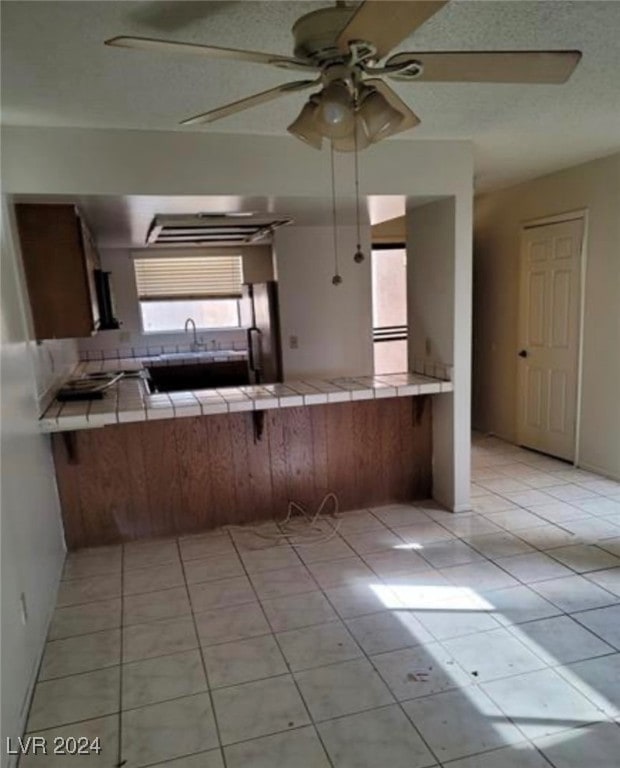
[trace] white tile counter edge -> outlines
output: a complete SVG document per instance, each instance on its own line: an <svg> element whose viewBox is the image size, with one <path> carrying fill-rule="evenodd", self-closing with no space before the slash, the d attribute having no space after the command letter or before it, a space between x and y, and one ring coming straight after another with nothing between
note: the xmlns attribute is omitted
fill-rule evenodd
<svg viewBox="0 0 620 768"><path fill-rule="evenodd" d="M123 379L109 391L103 400L64 402L53 401L40 419L41 430L48 433L96 428L114 424L271 409L383 398L445 393L453 391L453 382L415 373L401 373L384 375L290 381L286 383L149 394L143 380L134 378ZM116 368L128 370L127 361L115 360ZM91 364L83 362L78 370L88 373ZM133 359L133 367L139 369L140 363Z"/></svg>

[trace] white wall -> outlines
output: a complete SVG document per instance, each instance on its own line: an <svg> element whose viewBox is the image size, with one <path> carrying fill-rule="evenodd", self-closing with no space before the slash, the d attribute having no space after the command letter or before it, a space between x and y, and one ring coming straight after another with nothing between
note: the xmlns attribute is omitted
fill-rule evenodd
<svg viewBox="0 0 620 768"><path fill-rule="evenodd" d="M353 262L357 242L356 227L338 227L339 263L343 284L334 287L331 282L334 274L333 235L331 227L300 227L290 226L277 231L275 237L275 251L278 279L284 374L285 379L350 375L371 375L373 366L372 347L372 310L370 256L370 227L363 227L362 244L368 258L359 265ZM298 349L290 349L290 336L298 337Z"/></svg>
<svg viewBox="0 0 620 768"><path fill-rule="evenodd" d="M178 132L4 127L3 132L2 174L6 190L16 193L65 194L216 194L292 196L310 197L330 194L329 153L314 150L291 137L225 135L208 131L192 133ZM468 315L471 299L470 291L471 203L473 184L472 145L466 141L409 141L389 140L365 150L360 158L360 194L365 195L399 195L429 198L454 197L455 207L454 323L459 333L454 356L456 391L453 404L436 407L449 407L459 441L459 450L449 461L443 454L434 456L435 476L463 474L469 471L469 440L460 437L469 428L470 350ZM353 158L348 155L337 156L337 193L350 195L353 189ZM461 487L462 479L449 481ZM316 316L320 317L321 307L316 307Z"/></svg>
<svg viewBox="0 0 620 768"><path fill-rule="evenodd" d="M154 350L164 346L171 349L178 345L186 347L191 340L184 332L178 333L143 334L133 264L133 256L174 255L200 255L205 252L194 249L159 249L152 251L140 249L114 248L100 250L102 268L111 272L115 299L117 320L121 321L121 330L100 332L91 338L80 339L79 348L82 355L86 353L93 356L103 351L132 348L138 354L150 347ZM245 282L260 282L273 279L273 267L272 248L268 246L256 246L243 248L243 273ZM246 335L243 330L225 331L211 331L199 334L207 344L213 341L220 344L222 348L246 347Z"/></svg>
<svg viewBox="0 0 620 768"><path fill-rule="evenodd" d="M329 190L329 152L320 153L290 137L260 136L247 137L206 132L183 132L31 128L2 126L2 176L4 192L18 194L217 194L293 196L325 196ZM3 680L3 700L7 690L7 709L3 711L9 733L18 728L21 697L29 679L29 662L35 657L29 646L41 643L42 618L25 638L14 617L16 569L26 567L28 583L36 585L33 599L39 601L41 618L51 603L61 557L62 544L49 455L45 441L36 434L34 399L25 398L24 382L35 382L24 343L25 335L16 324L13 310L9 349L14 365L13 386L9 391L6 443L13 461L20 457L20 467L29 471L26 491L22 473L8 485L7 514L20 514L19 530L6 542L12 555L7 600L3 602L3 619L15 623L7 633L11 666L8 681ZM360 159L360 194L452 197L456 199L455 241L462 244L465 256L457 261L455 318L471 297L458 294L459 286L466 285L469 265L465 254L470 241L473 162L470 141L410 141L389 140L364 151ZM459 366L455 397L460 403L469 397L468 372L469 340L465 340L455 354L455 369ZM469 468L468 440L456 455L457 466L440 454L433 459L436 477ZM338 157L338 194L350 194L353 187L353 157ZM469 408L450 408L461 429L469 426Z"/></svg>
<svg viewBox="0 0 620 768"><path fill-rule="evenodd" d="M471 239L467 223L471 215L471 201L450 198L416 207L409 204L406 215L407 235L408 308L409 328L409 359L419 358L453 366L454 394L434 397L433 418L433 442L434 466L443 466L443 471L433 473L433 497L456 512L469 509L470 471L470 430L471 326Z"/></svg>
<svg viewBox="0 0 620 768"><path fill-rule="evenodd" d="M474 425L481 430L493 432L509 440L516 438L518 292L520 225L525 221L580 209L588 209L587 264L584 291L585 304L583 366L583 388L581 410L580 465L616 477L620 477L620 297L620 153L478 198L476 202L474 285Z"/></svg>
<svg viewBox="0 0 620 768"><path fill-rule="evenodd" d="M70 129L3 126L2 176L4 189L11 192L42 194L214 194L294 196L325 196L329 191L329 153L317 151L290 137L229 135L206 132ZM360 194L438 196L451 194L471 196L473 172L472 147L469 141L428 141L406 142L395 140L383 142L364 151L360 158ZM351 194L353 187L353 157L341 154L337 159L338 192Z"/></svg>
<svg viewBox="0 0 620 768"><path fill-rule="evenodd" d="M454 200L450 198L419 207L410 208L407 213L408 304L411 333L409 339L409 357L427 358L451 366L454 359L454 253L455 245Z"/></svg>
<svg viewBox="0 0 620 768"><path fill-rule="evenodd" d="M2 690L2 739L21 735L31 686L34 681L45 638L64 557L64 545L53 465L49 448L49 438L39 434L37 421L39 414L37 394L45 390L57 371L51 371L50 355L54 356L56 367L63 359L70 361L74 344L58 342L43 353L37 368L29 339L29 321L25 304L11 216L4 196L2 200L1 349L2 486L1 490ZM21 595L27 606L27 623L22 620ZM2 766L9 764L3 747Z"/></svg>
<svg viewBox="0 0 620 768"><path fill-rule="evenodd" d="M78 360L78 341L74 339L48 340L37 342L33 339L34 334L30 333L28 347L35 369L35 383L38 401L42 412L55 392L58 386L67 376L72 371Z"/></svg>

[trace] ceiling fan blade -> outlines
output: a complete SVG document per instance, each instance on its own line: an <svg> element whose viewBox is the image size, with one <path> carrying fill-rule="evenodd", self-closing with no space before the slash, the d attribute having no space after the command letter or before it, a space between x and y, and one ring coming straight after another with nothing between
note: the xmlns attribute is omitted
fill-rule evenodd
<svg viewBox="0 0 620 768"><path fill-rule="evenodd" d="M180 125L192 125L208 123L224 118L241 111L270 101L290 93L309 88L319 83L320 79L315 80L306 80L287 83L226 105L192 117L182 121Z"/></svg>
<svg viewBox="0 0 620 768"><path fill-rule="evenodd" d="M377 58L383 58L397 45L442 8L449 0L365 0L354 13L337 39L338 48L344 53L348 53L350 41L363 41L372 43L377 47Z"/></svg>
<svg viewBox="0 0 620 768"><path fill-rule="evenodd" d="M386 66L402 63L409 60L417 60L423 64L423 72L414 81L451 82L470 82L550 84L560 84L567 81L581 58L581 52L576 50L566 51L516 51L494 52L460 52L398 53L386 60ZM390 77L399 79L398 72Z"/></svg>
<svg viewBox="0 0 620 768"><path fill-rule="evenodd" d="M167 53L189 54L221 59L229 59L274 65L282 68L307 70L316 68L311 62L296 58L261 52L227 48L143 37L118 36L105 40L105 45L109 46L142 50L150 50Z"/></svg>
<svg viewBox="0 0 620 768"><path fill-rule="evenodd" d="M364 84L373 87L382 94L391 106L403 115L403 120L393 130L381 133L381 139L397 134L410 129L420 124L421 120L389 85L381 79L375 78L364 80Z"/></svg>

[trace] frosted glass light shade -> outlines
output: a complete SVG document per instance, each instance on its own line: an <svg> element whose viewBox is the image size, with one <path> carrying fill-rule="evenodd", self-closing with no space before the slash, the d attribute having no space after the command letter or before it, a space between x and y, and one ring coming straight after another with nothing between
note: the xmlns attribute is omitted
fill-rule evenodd
<svg viewBox="0 0 620 768"><path fill-rule="evenodd" d="M384 134L391 132L403 119L403 115L391 106L382 94L374 89L364 97L359 109L359 115L363 122L366 134L371 142L375 142L380 140Z"/></svg>
<svg viewBox="0 0 620 768"><path fill-rule="evenodd" d="M354 125L348 135L344 137L332 139L333 146L336 151L345 152L353 152L356 150L361 151L367 148L371 143L367 135L364 123L357 113L356 115ZM356 139L355 132L357 135L357 146Z"/></svg>
<svg viewBox="0 0 620 768"><path fill-rule="evenodd" d="M307 143L313 147L320 150L322 147L323 138L317 127L315 117L318 107L313 101L308 101L303 107L299 115L287 128L288 132Z"/></svg>
<svg viewBox="0 0 620 768"><path fill-rule="evenodd" d="M352 99L348 89L344 83L334 81L323 89L316 114L316 121L319 132L324 136L332 139L344 137L351 133L354 123L354 111Z"/></svg>

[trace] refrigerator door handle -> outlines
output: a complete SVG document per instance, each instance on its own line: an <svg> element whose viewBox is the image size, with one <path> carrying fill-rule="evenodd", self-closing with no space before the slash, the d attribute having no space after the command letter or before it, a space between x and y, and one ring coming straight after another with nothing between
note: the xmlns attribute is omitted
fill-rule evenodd
<svg viewBox="0 0 620 768"><path fill-rule="evenodd" d="M252 329L247 329L247 337L248 359L248 364L249 370L253 372L255 370L254 367L253 346L252 343Z"/></svg>
<svg viewBox="0 0 620 768"><path fill-rule="evenodd" d="M261 352L261 338L262 334L259 328L250 328L248 332L249 365L251 370L258 373L261 369L261 362L260 358Z"/></svg>

